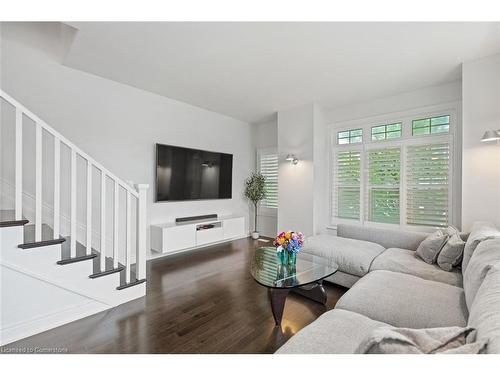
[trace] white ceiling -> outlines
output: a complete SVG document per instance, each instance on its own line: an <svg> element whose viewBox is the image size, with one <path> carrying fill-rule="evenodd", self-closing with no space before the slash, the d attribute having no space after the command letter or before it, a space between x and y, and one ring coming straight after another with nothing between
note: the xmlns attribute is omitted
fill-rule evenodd
<svg viewBox="0 0 500 375"><path fill-rule="evenodd" d="M339 107L366 100L388 96L424 87L460 79L460 62L500 53L500 23L166 23L95 23L69 23L79 30L64 63L69 66L249 122L256 122L279 110L315 100L326 107Z"/></svg>

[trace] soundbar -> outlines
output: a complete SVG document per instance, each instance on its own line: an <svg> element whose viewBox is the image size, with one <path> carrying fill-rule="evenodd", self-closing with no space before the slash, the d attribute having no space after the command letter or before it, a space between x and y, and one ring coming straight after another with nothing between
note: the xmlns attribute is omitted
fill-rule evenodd
<svg viewBox="0 0 500 375"><path fill-rule="evenodd" d="M176 218L175 221L177 223L181 223L191 221L195 221L207 219L217 219L218 215L216 214L209 214L207 215L203 215L187 217Z"/></svg>

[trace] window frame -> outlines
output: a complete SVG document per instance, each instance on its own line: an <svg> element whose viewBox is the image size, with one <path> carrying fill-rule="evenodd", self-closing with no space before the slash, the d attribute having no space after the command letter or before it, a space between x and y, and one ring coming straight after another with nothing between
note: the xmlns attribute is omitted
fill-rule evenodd
<svg viewBox="0 0 500 375"><path fill-rule="evenodd" d="M450 133L451 127L451 116L448 114L440 114L442 115L437 115L429 117L421 118L416 118L412 120L410 125L411 127L411 136L414 137L419 137L425 135L445 135ZM425 120L429 120L429 127L428 125L429 133L427 134L414 134L414 129L415 131L414 125L413 127L415 121L422 121ZM444 117L445 116L449 116L449 120L448 123L444 124L432 125L432 120L433 118L437 118ZM446 132L432 133L432 128L434 127L441 126L443 125L448 125L448 132ZM427 128L427 126L425 127L421 127L422 129Z"/></svg>
<svg viewBox="0 0 500 375"><path fill-rule="evenodd" d="M328 167L329 229L335 230L337 224L344 223L363 225L386 228L420 231L434 231L436 227L406 225L407 201L406 170L407 146L446 142L450 143L449 190L449 224L460 228L461 224L460 210L461 188L461 153L459 136L461 132L460 101L440 105L418 108L402 112L397 112L355 120L329 124L330 138L330 146L328 150ZM401 147L400 158L401 162L400 183L400 224L381 223L369 221L366 212L368 208L366 195L368 186L367 151L371 149ZM362 153L361 162L361 172L362 180L360 185L361 193L360 216L359 220L334 217L333 202L335 191L334 181L335 153L338 149L360 148ZM450 115L449 129L448 133L412 135L412 121L423 118L439 117L443 115ZM393 124L402 123L401 137L396 139L376 140L371 140L371 128L385 124ZM369 138L363 137L362 143L348 144L337 144L337 132L363 128L363 134L369 134Z"/></svg>
<svg viewBox="0 0 500 375"><path fill-rule="evenodd" d="M376 125L371 126L370 135L370 141L373 142L382 143L388 141L393 141L401 139L403 136L403 123L401 122L394 122L396 123L391 123ZM375 133L376 134L384 134L386 138L377 140L378 139L373 139L373 134L374 136L373 129L376 128L384 126L384 130L383 132ZM392 125L400 125L400 130L390 131L387 130L387 127ZM400 136L396 138L389 138L387 137L388 133L394 133L399 131L400 132Z"/></svg>
<svg viewBox="0 0 500 375"><path fill-rule="evenodd" d="M361 128L356 128L344 130L339 130L337 133L337 144L340 145L358 145L363 143L364 141L364 136L365 132L363 128L359 127ZM351 138L361 137L361 141L359 142L351 142ZM340 133L344 133L342 132L347 132L349 133L348 137L339 137ZM347 143L341 144L339 139L347 139L350 141ZM353 135L350 133L361 130L361 135Z"/></svg>
<svg viewBox="0 0 500 375"><path fill-rule="evenodd" d="M280 162L278 151L276 147L268 147L266 148L257 148L256 153L256 171L260 172L260 168L261 158L264 155L277 155L278 159L278 171ZM259 206L258 216L266 216L277 217L278 207L271 207L264 205L260 201ZM278 181L278 190L279 188L279 179Z"/></svg>

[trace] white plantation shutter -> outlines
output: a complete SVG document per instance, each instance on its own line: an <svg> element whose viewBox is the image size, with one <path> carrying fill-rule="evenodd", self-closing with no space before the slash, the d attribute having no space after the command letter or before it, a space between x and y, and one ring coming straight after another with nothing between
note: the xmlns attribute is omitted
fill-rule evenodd
<svg viewBox="0 0 500 375"><path fill-rule="evenodd" d="M260 205L263 207L274 208L278 208L278 155L275 153L261 153L260 155L259 168L260 172L265 178L265 185L266 195L265 199L261 201Z"/></svg>
<svg viewBox="0 0 500 375"><path fill-rule="evenodd" d="M458 187L454 172L460 160L454 160L455 117L456 109L450 108L443 111L399 114L400 118L394 118L380 124L378 118L366 119L354 125L349 120L349 128L332 128L331 139L332 162L331 173L331 211L330 224L335 225L343 222L347 219L358 221L362 225L393 226L411 230L422 230L417 227L441 228L456 222L454 207L459 203L454 191Z"/></svg>
<svg viewBox="0 0 500 375"><path fill-rule="evenodd" d="M400 147L396 148L391 148L372 150L368 151L367 156L368 176L366 194L366 217L368 221L386 223L399 224L400 220Z"/></svg>
<svg viewBox="0 0 500 375"><path fill-rule="evenodd" d="M408 146L407 151L406 179L407 199L407 207L406 222L410 225L419 225L439 227L444 227L448 225L449 221L449 194L450 172L450 147L448 143L440 143L415 146Z"/></svg>
<svg viewBox="0 0 500 375"><path fill-rule="evenodd" d="M333 176L334 194L332 201L333 205L332 209L333 215L339 218L350 219L360 219L360 195L361 173L361 152L354 150L339 151L336 152L334 164L335 168Z"/></svg>

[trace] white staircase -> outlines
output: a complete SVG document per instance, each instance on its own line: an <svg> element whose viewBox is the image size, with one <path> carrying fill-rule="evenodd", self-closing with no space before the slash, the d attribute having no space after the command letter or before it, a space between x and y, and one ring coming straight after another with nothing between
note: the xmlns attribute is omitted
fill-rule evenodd
<svg viewBox="0 0 500 375"><path fill-rule="evenodd" d="M122 181L6 93L0 89L0 96L15 112L15 173L12 202L13 207L0 207L0 260L1 292L0 345L2 345L112 307L146 295L146 193L149 185L141 184L134 187ZM27 167L23 162L23 132L27 126L35 126L35 179L34 212L30 221L25 218L23 204L26 200L23 184L23 169ZM65 172L70 176L69 223L69 232L62 236L61 223L61 145L70 149L70 170ZM53 139L53 162L50 220L42 212L47 205L47 197L42 196L44 171L43 162L44 133ZM95 200L99 203L99 232L96 242L92 223ZM78 159L85 161L86 185L77 185ZM92 175L98 172L100 177L100 193L95 195L92 183ZM77 190L86 197L86 207L77 206ZM112 217L112 228L106 228L106 224ZM106 198L111 196L113 204L106 204ZM86 217L85 223L77 222L77 218ZM111 184L113 191L106 191ZM124 203L119 196L124 196Z"/></svg>

